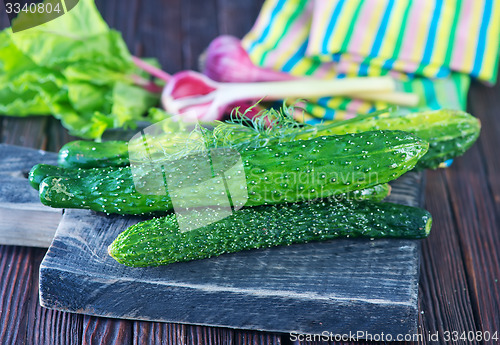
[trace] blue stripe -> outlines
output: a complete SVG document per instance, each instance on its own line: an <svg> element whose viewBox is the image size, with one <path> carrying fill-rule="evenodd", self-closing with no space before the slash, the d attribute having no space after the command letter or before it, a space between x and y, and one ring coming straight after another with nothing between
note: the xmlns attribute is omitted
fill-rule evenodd
<svg viewBox="0 0 500 345"><path fill-rule="evenodd" d="M376 36L369 56L376 57L380 49L387 27L392 10L394 6L394 0L390 0L388 3L382 19Z"/></svg>
<svg viewBox="0 0 500 345"><path fill-rule="evenodd" d="M328 101L332 98L330 97L322 97L317 100L317 104L323 107L328 109Z"/></svg>
<svg viewBox="0 0 500 345"><path fill-rule="evenodd" d="M396 60L391 58L384 61L384 63L382 67L384 69L389 70L391 69L393 65Z"/></svg>
<svg viewBox="0 0 500 345"><path fill-rule="evenodd" d="M421 78L422 86L423 84L425 101L427 107L433 110L437 110L442 108L442 107L439 103L436 95L433 82L429 79L425 78Z"/></svg>
<svg viewBox="0 0 500 345"><path fill-rule="evenodd" d="M427 41L422 59L421 64L428 64L431 58L434 46L435 38L438 24L442 8L443 2L442 0L437 0L433 15L429 29L429 33Z"/></svg>
<svg viewBox="0 0 500 345"><path fill-rule="evenodd" d="M370 64L364 62L359 65L358 76L359 76L363 77L368 75L368 69L370 66Z"/></svg>
<svg viewBox="0 0 500 345"><path fill-rule="evenodd" d="M305 42L301 45L295 54L285 63L281 69L282 71L286 72L290 72L296 64L304 58L306 51L308 43L308 38L306 38Z"/></svg>
<svg viewBox="0 0 500 345"><path fill-rule="evenodd" d="M377 34L373 43L372 48L369 54L370 57L376 57L379 52L383 40L385 35L391 13L394 6L395 0L390 0L388 2L378 29ZM368 75L368 70L370 63L368 59L365 59L360 65L359 72L359 76L364 76ZM384 68L389 61L384 61Z"/></svg>
<svg viewBox="0 0 500 345"><path fill-rule="evenodd" d="M317 118L313 118L308 120L305 122L311 125L314 125L319 124L323 122L321 119Z"/></svg>
<svg viewBox="0 0 500 345"><path fill-rule="evenodd" d="M326 30L324 38L322 45L322 53L325 54L329 54L328 49L328 43L331 38L334 27L339 16L342 8L344 4L345 0L340 0L335 7Z"/></svg>
<svg viewBox="0 0 500 345"><path fill-rule="evenodd" d="M324 121L333 120L335 117L336 110L331 108L325 108L326 110L325 114L323 118Z"/></svg>
<svg viewBox="0 0 500 345"><path fill-rule="evenodd" d="M257 45L257 44L261 44L266 38L269 34L271 27L273 27L273 22L276 18L276 16L286 3L286 0L279 0L278 2L271 13L270 21L268 23L261 36L256 40L252 43L248 50L248 53L250 53L254 50Z"/></svg>
<svg viewBox="0 0 500 345"><path fill-rule="evenodd" d="M487 30L490 22L492 11L493 0L486 0L480 30L476 52L476 56L473 68L470 75L477 77L479 74L483 61L487 35Z"/></svg>
<svg viewBox="0 0 500 345"><path fill-rule="evenodd" d="M450 70L449 68L444 66L440 66L435 76L437 78L442 78L446 77L450 75Z"/></svg>
<svg viewBox="0 0 500 345"><path fill-rule="evenodd" d="M335 53L331 55L332 57L332 62L338 62L340 61L342 57L342 53L340 51L339 53Z"/></svg>

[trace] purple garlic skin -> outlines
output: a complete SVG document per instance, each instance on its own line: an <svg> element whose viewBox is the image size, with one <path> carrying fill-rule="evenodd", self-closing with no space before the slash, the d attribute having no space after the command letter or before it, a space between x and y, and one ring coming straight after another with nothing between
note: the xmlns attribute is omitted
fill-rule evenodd
<svg viewBox="0 0 500 345"><path fill-rule="evenodd" d="M206 54L206 60L203 73L213 80L220 82L248 82L271 81L280 81L296 79L295 77L285 73L265 68L261 68L254 65L245 49L243 48L239 39L233 36L226 35L222 35L213 40L207 49Z"/></svg>

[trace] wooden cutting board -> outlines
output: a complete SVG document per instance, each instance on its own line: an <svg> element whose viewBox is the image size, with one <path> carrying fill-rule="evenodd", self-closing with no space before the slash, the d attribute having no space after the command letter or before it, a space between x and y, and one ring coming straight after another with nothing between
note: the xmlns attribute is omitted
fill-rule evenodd
<svg viewBox="0 0 500 345"><path fill-rule="evenodd" d="M107 317L183 323L280 332L320 333L326 331L338 334L361 331L377 334L417 334L417 304L420 242L410 240L338 240L248 251L207 259L152 268L129 268L118 263L107 255L107 246L127 227L137 222L139 218L116 216L108 216L84 210L67 210L64 215L53 241L40 267L40 301L43 307ZM416 206L421 205L424 180L423 174L409 173L394 183L390 201Z"/></svg>
<svg viewBox="0 0 500 345"><path fill-rule="evenodd" d="M57 154L12 145L0 144L0 244L32 246L47 248L51 242L62 216L62 211L58 209L53 209L45 206L40 203L37 191L30 186L26 175L34 165L40 163L57 164Z"/></svg>

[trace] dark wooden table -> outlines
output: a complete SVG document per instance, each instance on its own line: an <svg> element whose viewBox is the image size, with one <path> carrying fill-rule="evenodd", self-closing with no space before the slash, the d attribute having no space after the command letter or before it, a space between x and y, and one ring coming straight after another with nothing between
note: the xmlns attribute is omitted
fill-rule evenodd
<svg viewBox="0 0 500 345"><path fill-rule="evenodd" d="M442 344L444 332L474 332L479 331L500 332L500 154L500 84L491 89L474 82L469 93L469 111L482 121L483 129L478 143L449 169L427 172L426 207L434 217L433 231L429 238L423 241L419 301L421 343L437 343L428 340L428 335L438 333ZM267 344L291 344L289 335L197 326L118 320L66 313L40 308L38 301L38 267L45 253L44 249L0 245L0 344ZM131 51L138 56L152 56L158 58L166 71L173 72L183 69L196 69L199 55L212 39L220 34L232 34L240 37L249 30L258 13L262 0L98 0L98 7L109 24L122 32ZM47 117L13 118L0 116L0 142L53 151L57 151L64 143L72 139L55 119ZM0 4L0 27L7 26L5 11ZM457 344L480 344L484 342L458 339Z"/></svg>

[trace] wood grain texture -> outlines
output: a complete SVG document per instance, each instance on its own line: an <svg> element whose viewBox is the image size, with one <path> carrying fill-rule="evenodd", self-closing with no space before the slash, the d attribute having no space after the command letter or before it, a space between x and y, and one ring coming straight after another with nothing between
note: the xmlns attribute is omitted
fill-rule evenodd
<svg viewBox="0 0 500 345"><path fill-rule="evenodd" d="M446 331L476 331L465 269L454 220L452 206L449 201L443 171L428 172L428 182L426 190L426 207L433 215L433 229L428 239L423 242L423 257L421 270L422 274L420 287L421 297L421 308L424 312L424 319L421 325L421 334L426 335L432 333L439 332L441 342L443 342L442 334ZM425 338L423 344L431 343ZM462 341L461 344L469 344Z"/></svg>
<svg viewBox="0 0 500 345"><path fill-rule="evenodd" d="M6 246L0 246L0 293L2 297L0 308L0 344L22 344L26 343L26 336L28 324L27 320L30 297L30 290L32 282L33 272L33 267L31 263L34 253L29 248Z"/></svg>
<svg viewBox="0 0 500 345"><path fill-rule="evenodd" d="M82 345L105 344L109 344L132 345L132 324L130 321L122 320L115 320L99 318L87 315L83 316L83 326L84 328L83 333L84 335Z"/></svg>
<svg viewBox="0 0 500 345"><path fill-rule="evenodd" d="M48 119L46 116L34 116L32 117L24 117L20 118L10 117L1 117L0 119L2 123L0 137L0 142L32 148L39 149L46 149L47 135L45 134L45 130Z"/></svg>
<svg viewBox="0 0 500 345"><path fill-rule="evenodd" d="M326 329L341 334L354 330L381 331L394 334L416 332L417 311L418 241L402 240L340 240L242 252L209 259L150 268L137 269L120 265L107 255L107 247L122 230L137 222L139 218L101 215L85 210L67 210L40 270L40 293L42 306L68 311L108 317L184 323L283 332L297 331L307 333L321 332ZM393 184L392 201L415 205L420 201L422 176L411 173Z"/></svg>
<svg viewBox="0 0 500 345"><path fill-rule="evenodd" d="M138 56L145 57L156 57L164 70L172 74L180 70L183 65L183 52L182 45L183 39L187 33L182 30L181 6L182 0L159 1L155 0L143 0L137 14L137 26L135 30L136 36L133 42L133 48Z"/></svg>
<svg viewBox="0 0 500 345"><path fill-rule="evenodd" d="M495 170L498 164L498 138L500 106L498 99L500 88L497 83L496 88L488 88L477 84L470 95L471 102L470 109L482 122L482 134L478 142L461 160L457 161L457 169L446 170L446 178L449 188L449 196L452 203L459 237L463 253L473 306L479 330L493 332L500 329L500 228L499 171ZM493 105L486 107L487 102Z"/></svg>
<svg viewBox="0 0 500 345"><path fill-rule="evenodd" d="M477 256L487 256L492 245L471 235L472 231L480 226L476 217L465 221L459 231L453 213L444 210L452 210L456 201L464 205L468 199L481 197L488 200L489 207L494 204L493 213L497 220L500 213L500 184L498 152L500 145L500 108L499 85L492 89L475 83L471 88L469 103L471 112L482 120L483 127L478 148L473 154L478 154L487 176L476 179L478 184L487 187L479 197L473 187L465 193L456 193L454 202L446 195L435 196L440 191L454 188L459 189L468 182L465 175L458 179L448 180L444 171L430 173L428 177L427 206L434 216L435 224L431 238L423 242L420 297L420 320L421 330L445 329L458 324L464 327L475 323L485 330L485 324L494 321L499 309L495 308L495 289L498 289L497 273L490 271L491 266L480 267ZM94 318L94 327L83 328L83 316L50 310L40 307L38 303L37 269L44 252L42 249L0 246L0 295L2 308L0 312L0 344L82 344L82 336L97 344L107 344L98 337L106 333L105 328L116 328L115 323L120 321L102 318ZM180 0L140 0L145 9L134 14L127 4L140 1L136 0L96 0L108 23L114 27L129 29L125 39L133 52L141 56L157 56L163 67L171 73L184 68L180 47L183 37L190 35L194 41L199 33L181 31ZM215 338L222 344L274 344L280 341L284 344L291 344L286 334L278 335L222 328L143 322L133 322L133 344L199 344L212 343ZM0 142L27 145L34 148L55 150L58 146L52 146L43 118L11 119L0 121ZM237 16L227 15L226 6L237 6L241 3L254 2L258 8L260 1L242 0L233 1L217 0L217 18L213 18L212 25L218 26L219 32L232 34L245 33L250 27L243 27L256 18L253 13L246 12ZM467 233L465 239L474 241L466 252L462 247L462 242L458 240L458 231ZM3 4L0 0L0 28L8 25ZM480 230L499 234L498 222ZM464 167L456 164L462 159L457 159L452 168L459 174ZM22 280L28 281L32 291L26 294ZM63 137L67 134L63 128L55 126L55 130ZM324 343L320 342L300 342L308 345ZM100 332L91 331L101 323ZM355 344L349 341L329 344ZM459 267L465 267L465 274L460 273ZM438 230L440 239L434 244ZM467 259L474 265L465 265ZM155 325L153 329L148 328L151 323ZM469 160L466 164L477 164ZM473 286L477 292L470 292ZM467 283L462 282L466 275ZM134 21L136 14L140 19Z"/></svg>
<svg viewBox="0 0 500 345"><path fill-rule="evenodd" d="M181 4L181 25L183 36L182 44L183 62L183 69L198 70L199 62L199 57L210 43L219 33L218 31L217 18L218 13L216 5L216 0L206 0L202 2L193 0L184 0Z"/></svg>
<svg viewBox="0 0 500 345"><path fill-rule="evenodd" d="M51 242L62 216L62 211L46 207L40 202L37 191L30 186L27 177L29 171L36 163L56 164L57 158L56 154L43 151L30 149L12 145L0 144L0 244L34 246L48 248Z"/></svg>
<svg viewBox="0 0 500 345"><path fill-rule="evenodd" d="M45 151L56 153L60 150L62 146L68 142L79 139L79 138L75 137L71 135L65 130L63 130L60 121L52 117L49 117L47 123L46 127L47 139L46 144L44 148Z"/></svg>
<svg viewBox="0 0 500 345"><path fill-rule="evenodd" d="M243 37L249 30L252 26L259 12L263 2L262 0L242 0L238 1L228 0L217 0L217 7L219 10L217 14L218 28L220 34L227 34L235 36L239 38Z"/></svg>

